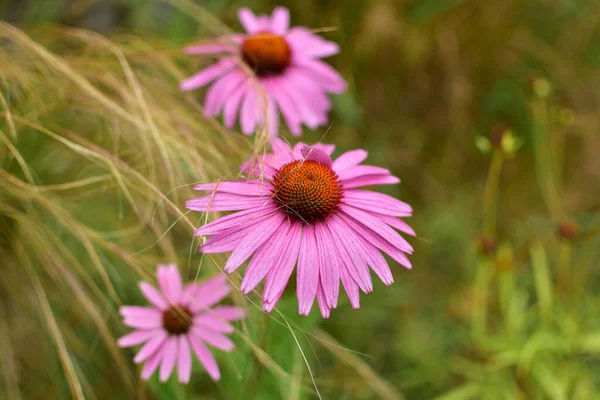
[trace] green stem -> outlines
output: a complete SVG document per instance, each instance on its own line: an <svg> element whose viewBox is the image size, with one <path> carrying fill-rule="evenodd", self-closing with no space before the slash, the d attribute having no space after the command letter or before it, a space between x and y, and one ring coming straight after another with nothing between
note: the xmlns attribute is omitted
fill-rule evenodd
<svg viewBox="0 0 600 400"><path fill-rule="evenodd" d="M496 217L497 201L500 178L504 157L501 151L495 151L492 159L485 184L483 218L484 232L493 236L494 236L496 228Z"/></svg>
<svg viewBox="0 0 600 400"><path fill-rule="evenodd" d="M536 176L543 199L553 221L557 222L564 218L564 214L562 210L560 198L557 188L555 174L554 175L555 168L552 163L553 156L552 155L549 134L548 114L546 105L544 101L540 100L532 102L532 111L534 118L533 147L535 160Z"/></svg>

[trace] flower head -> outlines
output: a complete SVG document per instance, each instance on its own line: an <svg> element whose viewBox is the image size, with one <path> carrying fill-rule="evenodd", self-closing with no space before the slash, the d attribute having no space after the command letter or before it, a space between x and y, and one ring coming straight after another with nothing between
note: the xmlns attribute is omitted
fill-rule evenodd
<svg viewBox="0 0 600 400"><path fill-rule="evenodd" d="M297 292L300 314L308 315L316 296L323 317L328 318L330 310L337 307L340 280L354 309L359 308L359 289L366 293L373 291L369 265L386 285L393 283L393 278L382 251L407 268L412 267L406 255L414 250L396 230L413 235L414 231L398 217L409 217L413 212L409 205L387 195L357 188L364 186L399 183L399 179L391 175L390 170L361 164L368 157L365 150L355 150L344 153L333 162L330 157L335 146L319 144L311 147L300 143L292 148L279 138L272 142L273 152L242 164L241 168L250 178L237 181L197 185L195 189L212 193L186 202L186 208L197 211L239 211L207 224L197 230L196 235L211 236L200 248L205 253L232 252L224 268L230 274L250 258L241 286L242 293L250 293L264 278L263 309L268 312L272 310L281 296L295 267L297 271Z"/></svg>
<svg viewBox="0 0 600 400"><path fill-rule="evenodd" d="M133 360L137 363L145 362L141 375L146 381L160 366L159 377L162 382L167 380L177 364L179 381L185 383L189 382L192 365L191 350L194 352L213 380L220 380L220 372L217 364L206 344L225 351L231 351L235 344L225 335L235 330L229 321L241 319L245 314L242 309L230 306L212 307L227 295L230 289L223 275L212 278L201 284L191 283L183 287L177 266L171 265L158 265L157 278L161 291L145 281L140 283L140 289L146 298L151 303L151 307L129 306L121 307L120 312L124 319L124 324L136 330L118 340L119 347L127 347L144 344Z"/></svg>
<svg viewBox="0 0 600 400"><path fill-rule="evenodd" d="M246 134L252 134L257 126L266 125L270 135L277 136L277 116L280 111L291 132L296 135L301 135L301 125L304 124L312 129L327 123L327 114L331 106L326 93L342 93L347 85L335 70L319 59L339 53L339 48L335 43L324 40L303 27L289 27L289 10L278 6L271 16L264 15L256 16L248 9L244 8L239 11L239 18L247 33L230 35L214 43L186 47L186 54L219 54L219 61L181 83L181 90L192 90L214 82L205 97L205 112L213 117L223 112L225 125L230 128L234 126L239 110L241 130Z"/></svg>

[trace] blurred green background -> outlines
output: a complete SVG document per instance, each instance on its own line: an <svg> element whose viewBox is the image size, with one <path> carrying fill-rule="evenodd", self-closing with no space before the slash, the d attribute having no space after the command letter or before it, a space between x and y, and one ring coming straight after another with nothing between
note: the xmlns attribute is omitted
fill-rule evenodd
<svg viewBox="0 0 600 400"><path fill-rule="evenodd" d="M600 286L598 233L600 229L600 2L593 0L436 0L268 1L40 0L0 1L0 16L9 23L0 28L1 117L0 122L0 369L0 398L21 398L284 399L600 399ZM235 177L237 164L255 151L260 144L201 115L202 92L179 94L176 84L211 60L181 55L183 45L239 29L236 13L242 5L267 14L278 4L291 9L292 24L324 29L323 36L340 44L343 51L329 60L350 84L348 92L335 97L330 126L314 132L304 131L303 141L336 143L336 153L358 147L369 150L369 163L389 168L403 180L400 186L380 189L413 205L415 215L409 221L417 232L412 272L394 264L395 285L376 284L374 293L361 297L361 310L353 311L345 299L325 322L314 308L310 318L298 317L293 286L270 317L258 309L259 297L234 295L232 301L250 308L250 316L234 337L239 348L232 354L217 354L224 379L214 384L197 364L190 386L139 381L132 350L115 348L115 339L128 331L119 323L118 306L142 301L135 284L140 277L151 279L157 262L177 262L188 278L212 276L223 259L200 259L190 229L200 222L197 215L184 215L183 201L193 195L189 183Z"/></svg>

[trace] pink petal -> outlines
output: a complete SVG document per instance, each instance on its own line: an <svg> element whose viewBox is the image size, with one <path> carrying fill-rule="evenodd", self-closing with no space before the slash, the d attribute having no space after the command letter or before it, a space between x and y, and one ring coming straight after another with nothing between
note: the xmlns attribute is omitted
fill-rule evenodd
<svg viewBox="0 0 600 400"><path fill-rule="evenodd" d="M252 33L256 32L259 28L258 22L256 17L250 9L246 8L241 8L238 12L238 17L241 23L244 28L248 33Z"/></svg>
<svg viewBox="0 0 600 400"><path fill-rule="evenodd" d="M345 170L353 167L363 162L367 158L368 154L365 150L359 149L346 152L341 155L333 162L332 169L338 173Z"/></svg>
<svg viewBox="0 0 600 400"><path fill-rule="evenodd" d="M295 27L291 29L286 37L293 51L292 52L294 59L301 58L318 58L327 57L339 53L340 49L336 43L326 40L319 36L314 34L304 27Z"/></svg>
<svg viewBox="0 0 600 400"><path fill-rule="evenodd" d="M340 276L342 284L347 294L350 301L351 305L354 310L359 309L360 307L359 287L355 280L352 277L346 266L342 265L340 269Z"/></svg>
<svg viewBox="0 0 600 400"><path fill-rule="evenodd" d="M168 338L166 343L163 349L163 359L160 366L159 375L159 380L162 382L166 382L172 373L178 358L178 346L179 342L177 336L173 336Z"/></svg>
<svg viewBox="0 0 600 400"><path fill-rule="evenodd" d="M257 120L257 114L258 108L257 95L255 85L253 82L250 82L248 86L242 103L240 120L241 122L242 132L247 135L252 134L255 128Z"/></svg>
<svg viewBox="0 0 600 400"><path fill-rule="evenodd" d="M295 64L299 67L307 71L310 76L326 90L333 93L343 93L346 89L346 83L338 73L330 66L322 61L311 59L295 59Z"/></svg>
<svg viewBox="0 0 600 400"><path fill-rule="evenodd" d="M230 228L230 229L213 236L210 239L200 246L200 251L206 254L216 254L226 252L231 252L248 233L249 229L242 229Z"/></svg>
<svg viewBox="0 0 600 400"><path fill-rule="evenodd" d="M119 347L129 347L138 345L143 343L156 336L159 332L159 330L136 330L120 338L117 342Z"/></svg>
<svg viewBox="0 0 600 400"><path fill-rule="evenodd" d="M344 202L349 205L366 211L372 213L376 213L391 216L409 216L412 214L412 210L411 206L390 196L381 193L370 191L353 189L355 190L346 190L344 194Z"/></svg>
<svg viewBox="0 0 600 400"><path fill-rule="evenodd" d="M389 243L384 239L354 219L341 216L344 221L356 232L374 246L382 250L399 263L409 269L411 268L411 264L405 253Z"/></svg>
<svg viewBox="0 0 600 400"><path fill-rule="evenodd" d="M218 317L224 320L230 321L231 320L238 320L242 319L246 317L246 313L244 309L238 307L232 306L221 306L213 308L212 313Z"/></svg>
<svg viewBox="0 0 600 400"><path fill-rule="evenodd" d="M235 123L240 104L249 86L250 82L246 80L240 83L238 87L225 101L223 116L225 126L230 129L235 125Z"/></svg>
<svg viewBox="0 0 600 400"><path fill-rule="evenodd" d="M274 100L269 96L267 100L267 122L266 124L267 134L269 138L273 138L277 137L278 133L279 121L279 117Z"/></svg>
<svg viewBox="0 0 600 400"><path fill-rule="evenodd" d="M316 295L319 284L319 255L315 233L312 227L306 226L303 232L302 242L298 257L297 276L297 286L298 308L299 314L307 316L310 311Z"/></svg>
<svg viewBox="0 0 600 400"><path fill-rule="evenodd" d="M223 334L213 331L209 329L194 329L192 333L196 335L205 342L210 345L221 350L229 352L233 350L235 346L233 342Z"/></svg>
<svg viewBox="0 0 600 400"><path fill-rule="evenodd" d="M314 225L318 251L319 251L320 281L327 303L327 307L331 309L336 307L339 293L339 266L340 260L334 245L333 240L325 223L318 223Z"/></svg>
<svg viewBox="0 0 600 400"><path fill-rule="evenodd" d="M168 336L166 331L161 330L157 332L155 337L154 337L145 344L136 355L134 358L134 363L141 363L149 357L153 355L156 351L162 347L166 340Z"/></svg>
<svg viewBox="0 0 600 400"><path fill-rule="evenodd" d="M220 301L230 293L230 287L227 282L227 278L223 275L219 275L206 281L201 284L193 283L188 284L184 292L184 297L185 301L189 306L191 312L194 313L206 308L210 307Z"/></svg>
<svg viewBox="0 0 600 400"><path fill-rule="evenodd" d="M221 318L217 315L211 312L201 314L197 315L193 318L194 326L192 330L196 329L200 329L204 328L223 333L231 333L235 331L235 328L225 320Z"/></svg>
<svg viewBox="0 0 600 400"><path fill-rule="evenodd" d="M144 317L126 317L123 322L126 326L136 329L154 329L158 328L162 326L162 317L150 317L152 318Z"/></svg>
<svg viewBox="0 0 600 400"><path fill-rule="evenodd" d="M206 68L200 72L185 80L180 84L180 89L183 91L187 91L199 88L205 85L224 74L233 68L235 64L232 60L228 59L223 59L218 62Z"/></svg>
<svg viewBox="0 0 600 400"><path fill-rule="evenodd" d="M262 308L266 313L270 313L273 310L280 299L284 291L285 287L284 287L275 295L274 295L270 301L263 301Z"/></svg>
<svg viewBox="0 0 600 400"><path fill-rule="evenodd" d="M196 355L209 374L213 380L218 381L220 378L220 372L216 361L211 353L202 340L198 338L191 334L189 337L190 344Z"/></svg>
<svg viewBox="0 0 600 400"><path fill-rule="evenodd" d="M188 335L179 335L179 347L177 364L178 374L178 378L181 383L189 383L190 377L191 377L192 365L191 351L187 336Z"/></svg>
<svg viewBox="0 0 600 400"><path fill-rule="evenodd" d="M304 123L313 130L319 126L327 123L327 109L316 106L316 100L321 92L311 93L308 88L301 86L300 82L295 82L293 77L287 74L279 78L272 78L277 79L278 91L278 95L283 96L286 102L293 106L300 121Z"/></svg>
<svg viewBox="0 0 600 400"><path fill-rule="evenodd" d="M225 45L221 44L208 43L202 44L189 46L184 49L184 53L190 55L214 54L217 53L233 53L237 50L232 46Z"/></svg>
<svg viewBox="0 0 600 400"><path fill-rule="evenodd" d="M349 230L355 235L359 235L358 245L363 256L367 262L384 283L389 286L393 283L393 276L385 259L377 249L377 248L363 238L357 232L353 230L351 225L348 222L348 218L343 215L340 215L339 221L343 226L343 230Z"/></svg>
<svg viewBox="0 0 600 400"><path fill-rule="evenodd" d="M226 101L232 93L236 91L241 82L245 80L246 76L244 72L240 70L233 70L216 81L207 92L204 105L206 114L214 117L218 115L224 106Z"/></svg>
<svg viewBox="0 0 600 400"><path fill-rule="evenodd" d="M305 146L302 150L302 155L304 159L317 162L326 166L331 167L332 163L331 158L324 152L313 147Z"/></svg>
<svg viewBox="0 0 600 400"><path fill-rule="evenodd" d="M256 224L249 232L248 236L241 239L237 246L232 252L224 267L224 270L229 273L233 272L251 256L275 231L285 219L283 213L277 213L270 216L272 217L259 224Z"/></svg>
<svg viewBox="0 0 600 400"><path fill-rule="evenodd" d="M175 264L171 264L167 265L158 265L157 278L158 282L161 289L167 299L171 304L175 304L179 302L182 292L182 283L178 268Z"/></svg>
<svg viewBox="0 0 600 400"><path fill-rule="evenodd" d="M343 204L341 208L343 212L351 217L360 224L364 226L382 238L393 246L406 253L412 254L413 250L412 246L394 230L385 223L363 211L353 207Z"/></svg>
<svg viewBox="0 0 600 400"><path fill-rule="evenodd" d="M405 222L399 219L399 218L381 215L380 214L379 218L386 223L396 229L400 230L400 231L412 236L416 236L416 234L414 230Z"/></svg>
<svg viewBox="0 0 600 400"><path fill-rule="evenodd" d="M387 169L379 167L368 165L360 165L338 172L338 175L342 181L367 175L391 175L391 172Z"/></svg>
<svg viewBox="0 0 600 400"><path fill-rule="evenodd" d="M400 182L400 179L394 176L385 174L386 175L366 175L359 177L346 180L343 183L344 188L349 189L364 186L368 186L386 184L395 184Z"/></svg>
<svg viewBox="0 0 600 400"><path fill-rule="evenodd" d="M227 193L221 193L217 192L209 195L200 197L186 201L184 206L190 210L202 212L236 211L250 209L255 209L263 205L270 200L268 197L251 197Z"/></svg>
<svg viewBox="0 0 600 400"><path fill-rule="evenodd" d="M282 292L287 284L296 264L302 236L302 224L298 223L294 223L286 236L285 241L286 245L278 259L277 268L272 268L267 275L263 296L263 301L270 303L274 303L276 296Z"/></svg>
<svg viewBox="0 0 600 400"><path fill-rule="evenodd" d="M198 191L211 191L241 195L253 197L254 196L259 196L268 195L273 187L273 185L269 182L261 180L247 180L242 182L228 182L228 181L213 183L195 185L193 188Z"/></svg>
<svg viewBox="0 0 600 400"><path fill-rule="evenodd" d="M149 357L142 370L141 377L144 380L148 380L152 375L158 367L163 357L163 350L161 346L153 355Z"/></svg>
<svg viewBox="0 0 600 400"><path fill-rule="evenodd" d="M152 307L130 306L122 306L119 311L122 316L126 318L141 319L149 319L162 318L162 312L157 309Z"/></svg>
<svg viewBox="0 0 600 400"><path fill-rule="evenodd" d="M328 304L323 288L321 284L319 284L317 291L317 298L320 311L321 312L322 318L327 319L329 318L331 309L328 305L327 302Z"/></svg>
<svg viewBox="0 0 600 400"><path fill-rule="evenodd" d="M288 8L283 7L276 7L273 12L271 18L271 29L274 33L281 34L285 34L289 27L290 17Z"/></svg>
<svg viewBox="0 0 600 400"><path fill-rule="evenodd" d="M235 227L242 229L246 227L256 220L262 221L264 219L271 216L276 209L274 205L270 204L258 209L252 209L239 212L220 218L203 226L196 231L196 235L201 236L211 235L219 233L222 231Z"/></svg>
<svg viewBox="0 0 600 400"><path fill-rule="evenodd" d="M321 143L317 143L310 146L323 152L326 154L331 157L331 155L335 149L335 145L330 145ZM294 146L293 151L294 155L296 159L298 159L302 158L302 149L308 145L303 142L299 142Z"/></svg>
<svg viewBox="0 0 600 400"><path fill-rule="evenodd" d="M282 114L287 126L294 135L299 136L301 133L301 119L298 111L295 105L286 92L277 77L268 79L264 79L263 84L268 92L274 99Z"/></svg>
<svg viewBox="0 0 600 400"><path fill-rule="evenodd" d="M292 149L288 142L280 138L274 138L270 143L272 150L273 154L278 154L282 153L282 154L286 155L292 152Z"/></svg>
<svg viewBox="0 0 600 400"><path fill-rule="evenodd" d="M351 276L365 293L369 293L373 291L373 286L366 261L361 253L361 249L360 236L358 236L339 221L339 217L336 216L329 219L327 225L335 247L342 261L340 268L345 267Z"/></svg>
<svg viewBox="0 0 600 400"><path fill-rule="evenodd" d="M153 305L159 309L163 311L167 308L167 302L159 291L153 286L147 282L140 282L139 287L141 291L148 301Z"/></svg>
<svg viewBox="0 0 600 400"><path fill-rule="evenodd" d="M287 237L291 228L290 223L282 223L265 242L258 250L250 262L245 272L244 277L240 286L240 291L245 294L250 293L260 282L272 268L276 266L280 257L281 253L285 250Z"/></svg>

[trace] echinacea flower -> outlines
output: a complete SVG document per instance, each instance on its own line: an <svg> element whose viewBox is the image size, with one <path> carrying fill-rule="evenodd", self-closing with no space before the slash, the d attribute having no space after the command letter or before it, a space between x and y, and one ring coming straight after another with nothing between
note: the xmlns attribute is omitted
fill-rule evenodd
<svg viewBox="0 0 600 400"><path fill-rule="evenodd" d="M211 43L192 46L185 49L187 54L218 54L218 61L183 82L179 87L185 91L196 89L214 81L205 97L205 111L208 115L217 116L223 111L225 125L230 128L234 126L239 110L241 130L246 134L250 134L266 120L266 127L271 136L277 136L278 113L281 113L292 134L300 136L302 123L313 129L327 123L327 114L330 108L330 102L326 93L343 93L347 84L334 69L319 59L339 53L339 48L337 44L325 40L303 27L289 27L289 10L283 7L276 7L270 17L266 15L255 16L248 8L239 10L239 18L247 33L230 35Z"/></svg>
<svg viewBox="0 0 600 400"><path fill-rule="evenodd" d="M131 306L122 306L119 311L124 318L124 324L136 330L118 340L119 347L128 347L144 344L133 360L137 363L146 362L141 373L141 378L147 381L160 365L159 378L162 382L167 380L177 364L179 382L189 383L192 367L192 349L213 380L220 380L220 373L217 363L206 344L228 352L234 348L234 343L225 335L234 331L234 327L228 322L242 318L246 315L241 308L230 306L213 307L231 291L224 275L217 276L200 284L193 282L183 287L180 275L176 265L158 265L157 278L161 292L147 282L141 282L139 286L146 299L151 303L151 307Z"/></svg>
<svg viewBox="0 0 600 400"><path fill-rule="evenodd" d="M354 309L359 309L359 289L366 293L374 290L368 265L387 286L393 283L393 277L382 251L407 268L412 268L406 254L413 251L412 247L395 229L410 235L415 233L400 217L410 216L413 212L409 205L387 195L357 188L364 186L399 183L399 179L383 168L360 164L367 158L367 152L359 149L344 153L332 162L330 157L335 146L318 144L311 147L299 143L293 149L280 138L272 142L273 152L242 164L241 170L252 177L244 180L196 185L195 189L212 193L186 202L186 208L197 211L238 211L206 224L197 230L196 235L211 237L200 247L203 253L232 252L223 269L230 274L250 258L240 288L243 293L250 293L264 278L263 309L270 313L281 296L296 265L297 271L297 286L298 308L300 315L308 315L316 295L323 318L329 317L331 309L337 306L340 280Z"/></svg>

